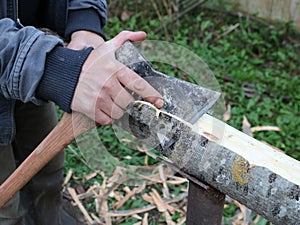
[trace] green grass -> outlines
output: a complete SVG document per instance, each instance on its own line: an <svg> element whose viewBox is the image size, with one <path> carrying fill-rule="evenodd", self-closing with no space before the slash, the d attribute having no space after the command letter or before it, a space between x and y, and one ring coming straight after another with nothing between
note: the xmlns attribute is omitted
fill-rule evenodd
<svg viewBox="0 0 300 225"><path fill-rule="evenodd" d="M267 26L255 20L234 16L209 9L199 8L189 13L159 32L153 32L162 24L151 3L127 4L121 1L117 5L124 3L123 8L116 7L110 8L111 16L105 29L108 38L112 38L122 30L143 30L147 32L149 40L164 40L181 45L200 56L207 64L214 73L220 85L225 102L231 105L231 118L227 123L241 131L243 116L247 117L252 126L259 126L266 125L277 126L281 128L281 132L270 131L258 132L254 134L256 139L265 141L272 145L281 149L288 155L300 160L300 53L300 40L290 23L273 26ZM120 143L110 127L98 129L103 141L110 153L121 161L126 162L127 156L131 156L131 161L127 163L142 164L145 156L141 152L136 152ZM71 182L85 182L83 177L91 171L85 165L80 162L73 152L67 149L67 156L66 171L71 167L78 179ZM236 209L235 205L231 205L224 211L225 223L230 225L230 218L235 215ZM123 209L142 206L142 201L128 201ZM120 20L121 11L133 12L127 20ZM134 224L138 220L129 217L119 224ZM156 213L151 216L153 224L158 224L161 219ZM158 6L165 22L168 18L165 8ZM262 218L256 225L269 224ZM178 194L181 190L175 186L172 192ZM146 12L140 12L146 6L151 9ZM174 74L171 70L163 72Z"/></svg>

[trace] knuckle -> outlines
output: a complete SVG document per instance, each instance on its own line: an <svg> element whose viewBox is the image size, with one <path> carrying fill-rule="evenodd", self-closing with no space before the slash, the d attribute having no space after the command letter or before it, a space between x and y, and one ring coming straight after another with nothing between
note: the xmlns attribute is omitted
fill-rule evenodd
<svg viewBox="0 0 300 225"><path fill-rule="evenodd" d="M108 126L112 124L112 119L101 119L98 123L104 126Z"/></svg>
<svg viewBox="0 0 300 225"><path fill-rule="evenodd" d="M121 70L116 71L115 76L116 74L117 78L120 78L121 79L126 77L126 71L123 69L119 69Z"/></svg>
<svg viewBox="0 0 300 225"><path fill-rule="evenodd" d="M114 83L112 79L108 79L108 80L104 82L101 89L102 89L102 91L108 92L109 91L115 87L115 81Z"/></svg>
<svg viewBox="0 0 300 225"><path fill-rule="evenodd" d="M127 30L124 30L120 32L120 34L126 36L130 34L131 32Z"/></svg>
<svg viewBox="0 0 300 225"><path fill-rule="evenodd" d="M113 124L112 123L112 119L107 116L102 112L101 112L97 114L95 118L95 121L101 125L106 126Z"/></svg>
<svg viewBox="0 0 300 225"><path fill-rule="evenodd" d="M141 78L137 78L134 83L134 88L138 90L142 90L146 88L147 88L148 83L146 82Z"/></svg>
<svg viewBox="0 0 300 225"><path fill-rule="evenodd" d="M105 103L106 99L103 95L98 95L96 104L98 108L102 108L100 107L104 104L102 103Z"/></svg>
<svg viewBox="0 0 300 225"><path fill-rule="evenodd" d="M118 112L113 112L112 114L112 118L117 120L121 118L124 114L124 112L120 110L116 111Z"/></svg>

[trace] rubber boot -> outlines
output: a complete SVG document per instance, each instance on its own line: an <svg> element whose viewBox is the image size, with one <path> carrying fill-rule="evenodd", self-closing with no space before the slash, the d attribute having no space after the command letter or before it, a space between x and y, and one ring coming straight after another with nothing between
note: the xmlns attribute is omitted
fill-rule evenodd
<svg viewBox="0 0 300 225"><path fill-rule="evenodd" d="M20 198L19 193L18 192L15 196L0 209L0 224L3 225L24 225L24 219L23 217L24 213L19 206ZM0 149L0 183L3 183L8 176L15 170L15 160L12 147L11 145L7 146L1 146Z"/></svg>
<svg viewBox="0 0 300 225"><path fill-rule="evenodd" d="M65 157L63 150L41 170L20 192L20 205L22 209L26 209L27 211L25 215L25 225L77 225L76 221L62 209L62 195L63 173L63 169ZM15 113L16 133L15 140L13 144L14 152L17 164L21 163L35 148L46 136L53 128L57 123L56 111L54 106L52 103L48 103L41 106L37 106L31 103L24 104L19 102L16 105Z"/></svg>
<svg viewBox="0 0 300 225"><path fill-rule="evenodd" d="M62 181L63 183L62 169L56 170L58 164L63 158L63 151L41 171L27 184L21 192L21 204L29 210L25 217L26 225L76 225L77 223L75 219L74 219L65 212L62 207Z"/></svg>

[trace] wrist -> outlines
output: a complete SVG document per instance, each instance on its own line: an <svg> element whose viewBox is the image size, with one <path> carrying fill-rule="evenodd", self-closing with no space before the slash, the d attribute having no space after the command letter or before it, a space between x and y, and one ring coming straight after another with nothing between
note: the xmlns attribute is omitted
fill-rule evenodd
<svg viewBox="0 0 300 225"><path fill-rule="evenodd" d="M105 42L103 38L99 35L96 33L89 31L84 30L80 30L80 31L73 32L71 36L71 40L69 44L68 43L68 48L79 50L85 49L89 47L97 48L97 47Z"/></svg>
<svg viewBox="0 0 300 225"><path fill-rule="evenodd" d="M61 109L69 113L71 110L70 106L83 64L86 59L91 52L92 48L80 51L77 51L58 46L50 52L46 60L45 70L42 78L36 91L36 95L40 98L47 101L52 101L56 103Z"/></svg>

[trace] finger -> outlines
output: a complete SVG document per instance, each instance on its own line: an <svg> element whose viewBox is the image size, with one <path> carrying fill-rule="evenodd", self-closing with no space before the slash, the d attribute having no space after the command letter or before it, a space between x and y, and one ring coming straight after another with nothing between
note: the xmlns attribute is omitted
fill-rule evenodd
<svg viewBox="0 0 300 225"><path fill-rule="evenodd" d="M111 96L115 104L117 104L120 108L125 109L130 103L134 101L134 100L133 96L129 94L127 90L120 85L121 89L122 87L121 91L119 91L117 95L115 95Z"/></svg>
<svg viewBox="0 0 300 225"><path fill-rule="evenodd" d="M102 111L98 109L95 112L95 121L99 124L104 126L111 125L113 121L112 118L110 118L107 114Z"/></svg>
<svg viewBox="0 0 300 225"><path fill-rule="evenodd" d="M116 75L117 75L118 80L127 88L133 91L140 96L154 105L158 108L164 107L163 106L164 102L162 97L160 93L151 86L147 81L142 78L137 74L128 68L124 68L122 71L118 71ZM122 73L123 70L127 70L123 72Z"/></svg>
<svg viewBox="0 0 300 225"><path fill-rule="evenodd" d="M111 79L107 79L102 85L101 92L102 90L102 95L110 96L110 99L111 97L113 103L119 106L120 108L125 109L129 103L130 103L135 100L134 99L133 96L128 93L128 92L122 85L119 81L116 76L118 76L116 74L121 71L125 71L126 72L128 70L124 70L125 66L123 65L121 70L118 71L113 74L110 78ZM106 104L111 104L106 101ZM99 96L100 98L102 97L100 96ZM100 101L102 100L100 99L99 99ZM104 98L103 101L105 101Z"/></svg>
<svg viewBox="0 0 300 225"><path fill-rule="evenodd" d="M132 95L128 93L128 92L122 85L117 78L114 81L113 79L113 84L111 83L109 84L110 90L109 90L111 98L112 98L113 102L119 106L120 108L124 109L128 106L127 105L134 101L134 99ZM127 68L123 66L122 69L121 69L115 73L116 78L117 76L117 74L120 73L124 75L125 77L128 70Z"/></svg>
<svg viewBox="0 0 300 225"><path fill-rule="evenodd" d="M104 97L102 96L97 99L96 108L96 110L100 110L106 114L109 117L113 119L118 119L122 117L124 113L123 109L112 101L114 100L109 96Z"/></svg>
<svg viewBox="0 0 300 225"><path fill-rule="evenodd" d="M117 120L121 118L124 114L124 110L117 105L118 104L113 104L110 112L111 113L110 116L112 119Z"/></svg>
<svg viewBox="0 0 300 225"><path fill-rule="evenodd" d="M141 31L136 32L126 31L122 31L109 42L111 42L116 46L114 47L118 48L122 45L123 45L125 41L129 40L133 42L142 41L147 37L147 34L145 32Z"/></svg>

